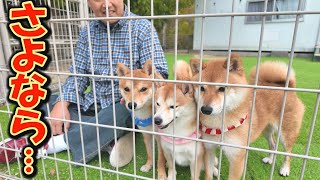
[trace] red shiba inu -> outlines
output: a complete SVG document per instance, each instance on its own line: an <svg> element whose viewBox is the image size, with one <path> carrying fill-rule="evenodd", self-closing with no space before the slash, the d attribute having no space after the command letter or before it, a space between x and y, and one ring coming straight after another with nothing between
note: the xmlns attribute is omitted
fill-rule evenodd
<svg viewBox="0 0 320 180"><path fill-rule="evenodd" d="M253 89L228 86L200 85L194 85L196 103L198 101L201 111L200 117L202 136L203 139L219 142L221 133L224 133L223 142L235 145L246 146L249 129L249 123L252 107L253 93ZM270 150L275 150L275 144L273 136L275 131L277 132L280 119L281 109L284 93L282 90L276 90L258 89L256 92L256 97L251 130L250 142L254 141L263 133L268 140ZM286 98L285 107L281 129L281 142L285 148L286 152L291 153L292 147L298 136L303 118L304 110L304 106L294 91L289 91ZM211 61L203 63L201 75L199 74L200 66L200 61L196 59L191 59L190 63L194 75L192 79L197 82L200 75L202 82L208 82L225 83L226 79L227 64L226 60ZM264 62L260 67L258 85L265 86L273 86L284 87L288 68L286 64L278 62ZM229 179L240 179L243 173L245 156L245 150L226 146L221 148L229 160ZM248 84L246 78L244 69L239 55L232 54L230 61L228 83L233 84ZM217 145L205 143L205 161L206 179L212 179L215 151ZM290 171L290 157L286 156L284 161L280 170L280 175L284 176L288 176ZM296 83L294 72L291 71L289 82L289 87L294 88ZM223 106L225 100L225 105L224 130L221 131ZM271 153L268 157L264 158L263 162L272 164L273 156ZM254 82L255 68L251 72L252 83ZM226 96L224 100L224 93Z"/></svg>
<svg viewBox="0 0 320 180"><path fill-rule="evenodd" d="M191 84L176 84L176 99L174 99L174 83L164 83L157 87L156 96L156 113L154 117L155 124L158 126L159 132L172 135L174 130L174 135L179 136L193 138L200 138L200 131L197 131L196 106L193 95L193 89ZM175 179L176 174L173 170L173 155L175 158L175 162L180 165L186 166L190 165L191 175L191 179L199 179L201 167L203 166L203 158L204 148L202 143L191 140L180 138L174 138L166 136L161 136L161 144L168 166L168 179ZM190 80L192 75L190 67L185 61L178 61L176 66L177 78L179 80ZM196 157L197 159L197 169L196 166Z"/></svg>
<svg viewBox="0 0 320 180"><path fill-rule="evenodd" d="M133 81L132 80L120 79L119 82L119 86L121 94L125 101L127 109L131 112L132 109L134 109L135 120L135 124L140 129L148 131L153 131L152 122L152 81L142 81L137 80ZM146 147L147 156L147 160L146 164L139 169L144 172L148 172L151 168L153 164L152 138L152 134L142 133L144 138L144 142ZM154 76L156 78L163 78L159 73L157 73L155 68L156 67L152 67L152 60L148 60L144 65L143 69L139 69L133 70L133 77L146 78L152 78L152 68L153 68ZM166 177L165 166L165 162L163 154L159 144L159 139L157 136L156 138L158 146L158 176L160 180ZM118 76L123 77L131 77L131 71L128 67L121 63L117 63L117 72ZM132 96L134 97L133 102L132 100ZM133 83L133 90L132 87L132 81Z"/></svg>

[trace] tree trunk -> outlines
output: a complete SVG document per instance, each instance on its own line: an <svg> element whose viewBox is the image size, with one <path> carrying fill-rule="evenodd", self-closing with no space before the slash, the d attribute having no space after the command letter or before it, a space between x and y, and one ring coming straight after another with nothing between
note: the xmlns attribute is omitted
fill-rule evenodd
<svg viewBox="0 0 320 180"><path fill-rule="evenodd" d="M167 49L166 40L166 34L167 24L165 21L162 29L162 46L165 51Z"/></svg>

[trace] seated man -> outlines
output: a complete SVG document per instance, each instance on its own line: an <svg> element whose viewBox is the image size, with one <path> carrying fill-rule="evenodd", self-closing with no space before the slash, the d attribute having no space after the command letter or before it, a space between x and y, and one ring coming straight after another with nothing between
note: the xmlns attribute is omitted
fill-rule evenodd
<svg viewBox="0 0 320 180"><path fill-rule="evenodd" d="M49 104L50 114L49 118L52 132L54 136L50 139L46 148L49 153L59 152L70 148L73 161L79 163L88 162L98 155L98 151L107 147L113 147L113 143L115 138L115 132L114 128L99 127L99 139L97 136L97 127L94 125L81 125L78 123L70 123L69 120L96 124L96 118L98 121L99 125L105 125L125 127L131 127L132 125L130 114L124 106L120 104L121 95L119 91L118 80L112 80L106 77L88 77L91 75L116 75L116 64L120 62L130 67L131 62L134 69L141 68L148 59L152 59L152 53L154 58L154 65L164 78L168 78L168 70L166 61L157 34L149 21L144 19L130 20L119 20L95 20L90 22L89 28L83 27L80 33L79 38L75 52L75 62L70 68L71 73L76 75L68 77L63 86L62 95L58 97L51 96ZM88 0L89 6L94 13L96 17L106 17L106 13L111 17L124 17L129 16L127 7L122 0L109 0L107 5L105 0ZM124 153L127 155L121 157L118 165L115 161L110 163L114 166L123 166L130 162L132 158L132 153L128 154L132 149L132 145L128 145L128 142L132 143L131 134L124 136L127 132L120 130L116 130L116 137L120 138L116 148L117 152L111 151L112 155ZM6 142L6 146L20 149L28 142L23 138L16 140L17 148L13 140ZM4 150L0 148L0 163L5 163L6 160ZM131 33L131 44L132 52L130 57L130 50L129 33ZM108 35L107 22L109 22L110 28L110 38ZM15 161L16 157L9 157L10 162ZM85 91L89 85L91 85L89 93ZM97 117L95 111L95 100L97 104ZM127 145L126 148L121 148L121 143ZM87 76L78 76L75 74L87 74ZM130 16L136 16L132 12ZM105 11L108 5L108 12ZM154 38L152 39L152 29ZM43 111L47 112L46 107ZM115 118L116 124L113 123ZM58 119L66 119L63 121ZM78 103L80 107L78 110Z"/></svg>

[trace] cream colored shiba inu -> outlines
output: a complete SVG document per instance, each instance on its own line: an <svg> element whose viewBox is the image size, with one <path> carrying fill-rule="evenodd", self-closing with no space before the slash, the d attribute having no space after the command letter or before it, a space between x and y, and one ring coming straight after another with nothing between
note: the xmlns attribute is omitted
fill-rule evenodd
<svg viewBox="0 0 320 180"><path fill-rule="evenodd" d="M196 105L194 101L192 84L176 84L176 103L174 103L174 83L163 83L161 87L157 87L155 103L156 101L156 113L154 116L154 120L159 129L158 131L166 134L192 138L200 138L199 130L197 135L196 109ZM176 163L180 165L186 166L190 165L191 175L191 179L199 179L200 175L200 171L203 164L203 158L204 148L202 143L191 140L180 138L174 138L166 136L161 136L161 144L168 166L168 179L175 179L176 174L173 170L173 155ZM192 75L190 67L185 61L178 61L176 66L177 78L179 80L190 80ZM197 157L197 167L195 166ZM175 110L175 117L174 114L174 108Z"/></svg>
<svg viewBox="0 0 320 180"><path fill-rule="evenodd" d="M135 80L135 81L124 79L119 79L119 86L121 94L125 101L127 109L131 112L134 108L135 124L140 129L148 131L153 131L152 120L152 81L143 81ZM153 164L152 138L152 134L143 133L144 141L146 148L147 156L147 160L146 164L139 169L144 172L148 172L151 168ZM152 68L153 68L154 76L156 78L163 78L159 73L157 73L155 68L156 67L152 67L152 60L148 60L144 65L143 69L139 69L133 70L133 77L146 78L152 78ZM158 147L158 176L160 180L166 177L165 166L165 160L162 151L162 149ZM117 72L118 76L123 77L131 77L131 70L122 63L117 63ZM160 138L156 137L157 142L159 147L159 139ZM133 102L132 100L132 96L134 97ZM132 81L133 83L133 90L132 87Z"/></svg>
<svg viewBox="0 0 320 180"><path fill-rule="evenodd" d="M223 142L235 145L246 146L249 129L249 121L252 108L253 92L253 88L247 88L207 85L194 85L195 97L201 111L200 117L202 136L203 139L219 142L221 133L224 133ZM270 150L275 150L275 145L273 134L277 131L280 119L281 108L283 101L284 91L280 90L275 90L257 89L254 111L252 119L252 124L250 142L255 141L263 132L268 141ZM286 98L285 107L281 129L281 142L284 146L286 152L291 153L293 145L298 136L303 118L304 110L304 106L294 91L289 91ZM286 64L278 62L264 62L260 67L258 85L265 86L273 86L284 87L288 68ZM226 60L215 60L203 63L201 77L202 82L208 82L225 83L226 79L227 64ZM240 179L243 173L245 156L245 150L242 149L224 146L222 149L229 161L229 179ZM228 83L233 84L248 84L246 78L245 73L240 56L232 54L230 61ZM206 179L212 179L214 161L216 145L207 143L205 145L205 163ZM194 75L192 79L197 82L199 78L200 61L196 59L191 59L190 62ZM280 171L280 175L284 176L288 176L290 171L290 157L286 156ZM294 88L296 83L294 72L291 71L289 82L289 87ZM221 130L223 108L224 100L225 104L224 130ZM271 153L268 157L264 158L263 162L272 164L273 156ZM254 82L255 68L251 72L252 83ZM223 95L226 94L225 100Z"/></svg>

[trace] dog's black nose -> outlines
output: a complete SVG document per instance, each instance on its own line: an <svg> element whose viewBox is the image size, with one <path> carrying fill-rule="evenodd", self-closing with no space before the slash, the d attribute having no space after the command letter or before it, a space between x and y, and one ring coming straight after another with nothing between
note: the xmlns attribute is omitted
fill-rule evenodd
<svg viewBox="0 0 320 180"><path fill-rule="evenodd" d="M156 125L161 125L163 120L161 118L157 117L155 117L154 120Z"/></svg>
<svg viewBox="0 0 320 180"><path fill-rule="evenodd" d="M128 108L131 109L132 109L132 103L130 103L132 102L128 103ZM137 105L134 101L133 105L133 109L134 109L138 106Z"/></svg>
<svg viewBox="0 0 320 180"><path fill-rule="evenodd" d="M201 112L204 114L209 115L212 113L213 109L210 107L206 106L202 106L201 108Z"/></svg>

